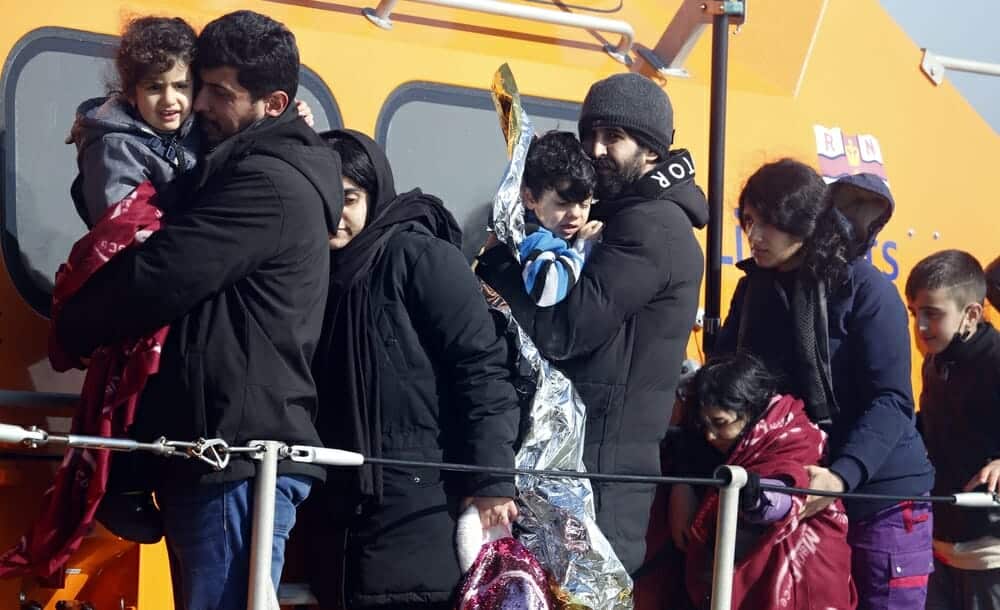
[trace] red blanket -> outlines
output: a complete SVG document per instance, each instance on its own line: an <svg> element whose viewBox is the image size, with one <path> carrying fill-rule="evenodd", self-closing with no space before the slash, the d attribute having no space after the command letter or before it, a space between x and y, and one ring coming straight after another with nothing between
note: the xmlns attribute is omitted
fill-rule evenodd
<svg viewBox="0 0 1000 610"><path fill-rule="evenodd" d="M39 518L16 546L0 556L0 577L33 574L46 579L59 571L91 528L97 507L106 490L110 460L109 451L70 448L56 473L54 482L43 497ZM79 407L74 416L71 434L123 437L133 421L138 398L146 380L158 370L160 350L169 328L164 327L147 337L98 348L91 356L81 395ZM95 227L74 245L68 260L57 271L51 312L52 328L65 302L84 285L90 276L119 251L142 240L159 228L162 213L153 203L155 191L147 181L126 198L109 209ZM49 354L53 367L59 371L84 367L79 360L63 351L50 331Z"/></svg>
<svg viewBox="0 0 1000 610"><path fill-rule="evenodd" d="M785 518L768 526L734 568L732 607L753 610L766 608L850 610L856 607L856 592L851 579L850 550L846 540L848 523L842 504L839 500L823 511L806 520L799 520L798 513L805 499L800 496L792 496L792 508ZM823 456L827 436L807 419L802 402L790 396L782 396L771 405L762 417L734 448L726 464L740 466L765 478L783 478L791 481L794 487L808 487L810 482L804 466L818 464ZM715 489L707 493L694 519L687 555L687 581L689 594L698 604L709 597L710 588L703 578L713 551L719 496Z"/></svg>

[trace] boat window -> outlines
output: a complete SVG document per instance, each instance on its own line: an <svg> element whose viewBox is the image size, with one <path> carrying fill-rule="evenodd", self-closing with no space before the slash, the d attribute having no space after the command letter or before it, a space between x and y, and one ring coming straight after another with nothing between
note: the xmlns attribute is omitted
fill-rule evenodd
<svg viewBox="0 0 1000 610"><path fill-rule="evenodd" d="M390 95L380 113L376 128L376 138L385 148L393 169L397 191L402 192L419 186L423 191L439 196L455 216L463 230L463 252L471 260L486 237L485 228L494 194L507 163L505 147L496 112L489 91L420 82L405 84ZM522 102L538 133L554 129L576 132L579 104L555 100L524 96Z"/></svg>
<svg viewBox="0 0 1000 610"><path fill-rule="evenodd" d="M2 249L7 269L21 295L39 312L47 315L55 270L66 258L73 243L87 231L69 196L69 187L77 172L75 146L64 144L79 103L85 99L104 95L107 84L113 80L112 57L118 37L57 28L44 28L32 32L16 44L7 59L2 84L2 111L0 115L0 143L3 167L2 203L3 215ZM342 120L335 99L318 75L303 66L300 76L300 97L308 102L313 110L317 130L342 126Z"/></svg>

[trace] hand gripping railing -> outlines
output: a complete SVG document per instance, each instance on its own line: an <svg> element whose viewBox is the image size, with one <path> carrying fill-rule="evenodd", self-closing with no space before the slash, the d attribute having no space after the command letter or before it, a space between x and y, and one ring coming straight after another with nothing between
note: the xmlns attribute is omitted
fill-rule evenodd
<svg viewBox="0 0 1000 610"><path fill-rule="evenodd" d="M686 484L719 487L720 496L713 570L711 610L730 610L739 494L747 479L747 472L739 466L722 466L713 478L701 478L578 472L477 466L462 464L366 457L355 452L311 446L289 445L274 441L251 441L246 447L230 447L221 439L200 440L191 442L160 439L150 444L131 440L78 435L50 435L44 430L0 423L0 444L19 444L34 448L51 445L122 451L149 451L160 455L199 459L219 470L225 469L232 454L244 454L261 462L255 484L250 572L248 587L248 610L277 610L277 598L270 576L277 464L281 459L338 467L356 467L366 464L442 469L451 471L511 475L526 475L654 484ZM1000 508L1000 497L996 494L978 492L960 493L948 496L896 496L856 493L842 493L765 484L760 484L762 489L790 494L899 501L909 500L952 504L972 508Z"/></svg>
<svg viewBox="0 0 1000 610"><path fill-rule="evenodd" d="M626 65L631 65L630 51L634 40L634 30L630 24L623 21L559 11L495 0L412 0L417 2L522 19L576 28L614 33L621 36L617 45L605 44L604 49L611 57ZM374 25L387 30L392 28L391 14L400 0L381 0L375 9L365 8L362 12Z"/></svg>

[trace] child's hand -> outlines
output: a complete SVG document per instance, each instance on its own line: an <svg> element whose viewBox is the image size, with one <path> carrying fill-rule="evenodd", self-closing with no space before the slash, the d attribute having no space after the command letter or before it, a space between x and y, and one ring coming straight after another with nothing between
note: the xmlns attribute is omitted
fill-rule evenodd
<svg viewBox="0 0 1000 610"><path fill-rule="evenodd" d="M603 221L588 221L578 232L577 237L578 239L586 241L595 241L599 238L604 225Z"/></svg>
<svg viewBox="0 0 1000 610"><path fill-rule="evenodd" d="M308 103L301 99L295 99L295 109L298 114L306 123L310 127L314 127L314 115Z"/></svg>
<svg viewBox="0 0 1000 610"><path fill-rule="evenodd" d="M475 505L479 512L482 528L485 530L498 525L510 528L517 519L518 511L515 501L511 498L505 497L469 497L463 502L463 506Z"/></svg>
<svg viewBox="0 0 1000 610"><path fill-rule="evenodd" d="M968 492L982 485L986 485L986 491L993 494L1000 493L1000 459L992 461L988 464L975 475L971 479L962 490Z"/></svg>
<svg viewBox="0 0 1000 610"><path fill-rule="evenodd" d="M684 484L676 484L671 488L669 501L668 514L671 536L676 547L685 552L689 538L690 526L694 518L698 504L696 496L690 485Z"/></svg>

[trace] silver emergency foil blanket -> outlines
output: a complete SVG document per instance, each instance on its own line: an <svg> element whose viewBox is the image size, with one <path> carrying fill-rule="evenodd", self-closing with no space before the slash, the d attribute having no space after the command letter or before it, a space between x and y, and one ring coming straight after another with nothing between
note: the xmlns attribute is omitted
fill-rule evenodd
<svg viewBox="0 0 1000 610"><path fill-rule="evenodd" d="M553 478L518 475L520 540L561 585L571 605L601 610L632 609L632 581L596 523L593 491L587 479ZM583 454L586 413L584 404L568 379L545 359L514 319L506 303L486 286L487 300L507 317L509 331L517 336L520 353L536 376L536 390L531 407L529 429L515 458L516 468L555 470L584 471ZM524 239L524 217L520 189L525 159L532 136L531 122L521 106L516 84L508 66L504 63L495 75L492 89L494 100L508 147L509 164L494 199L492 221L495 234L519 259L517 245Z"/></svg>

